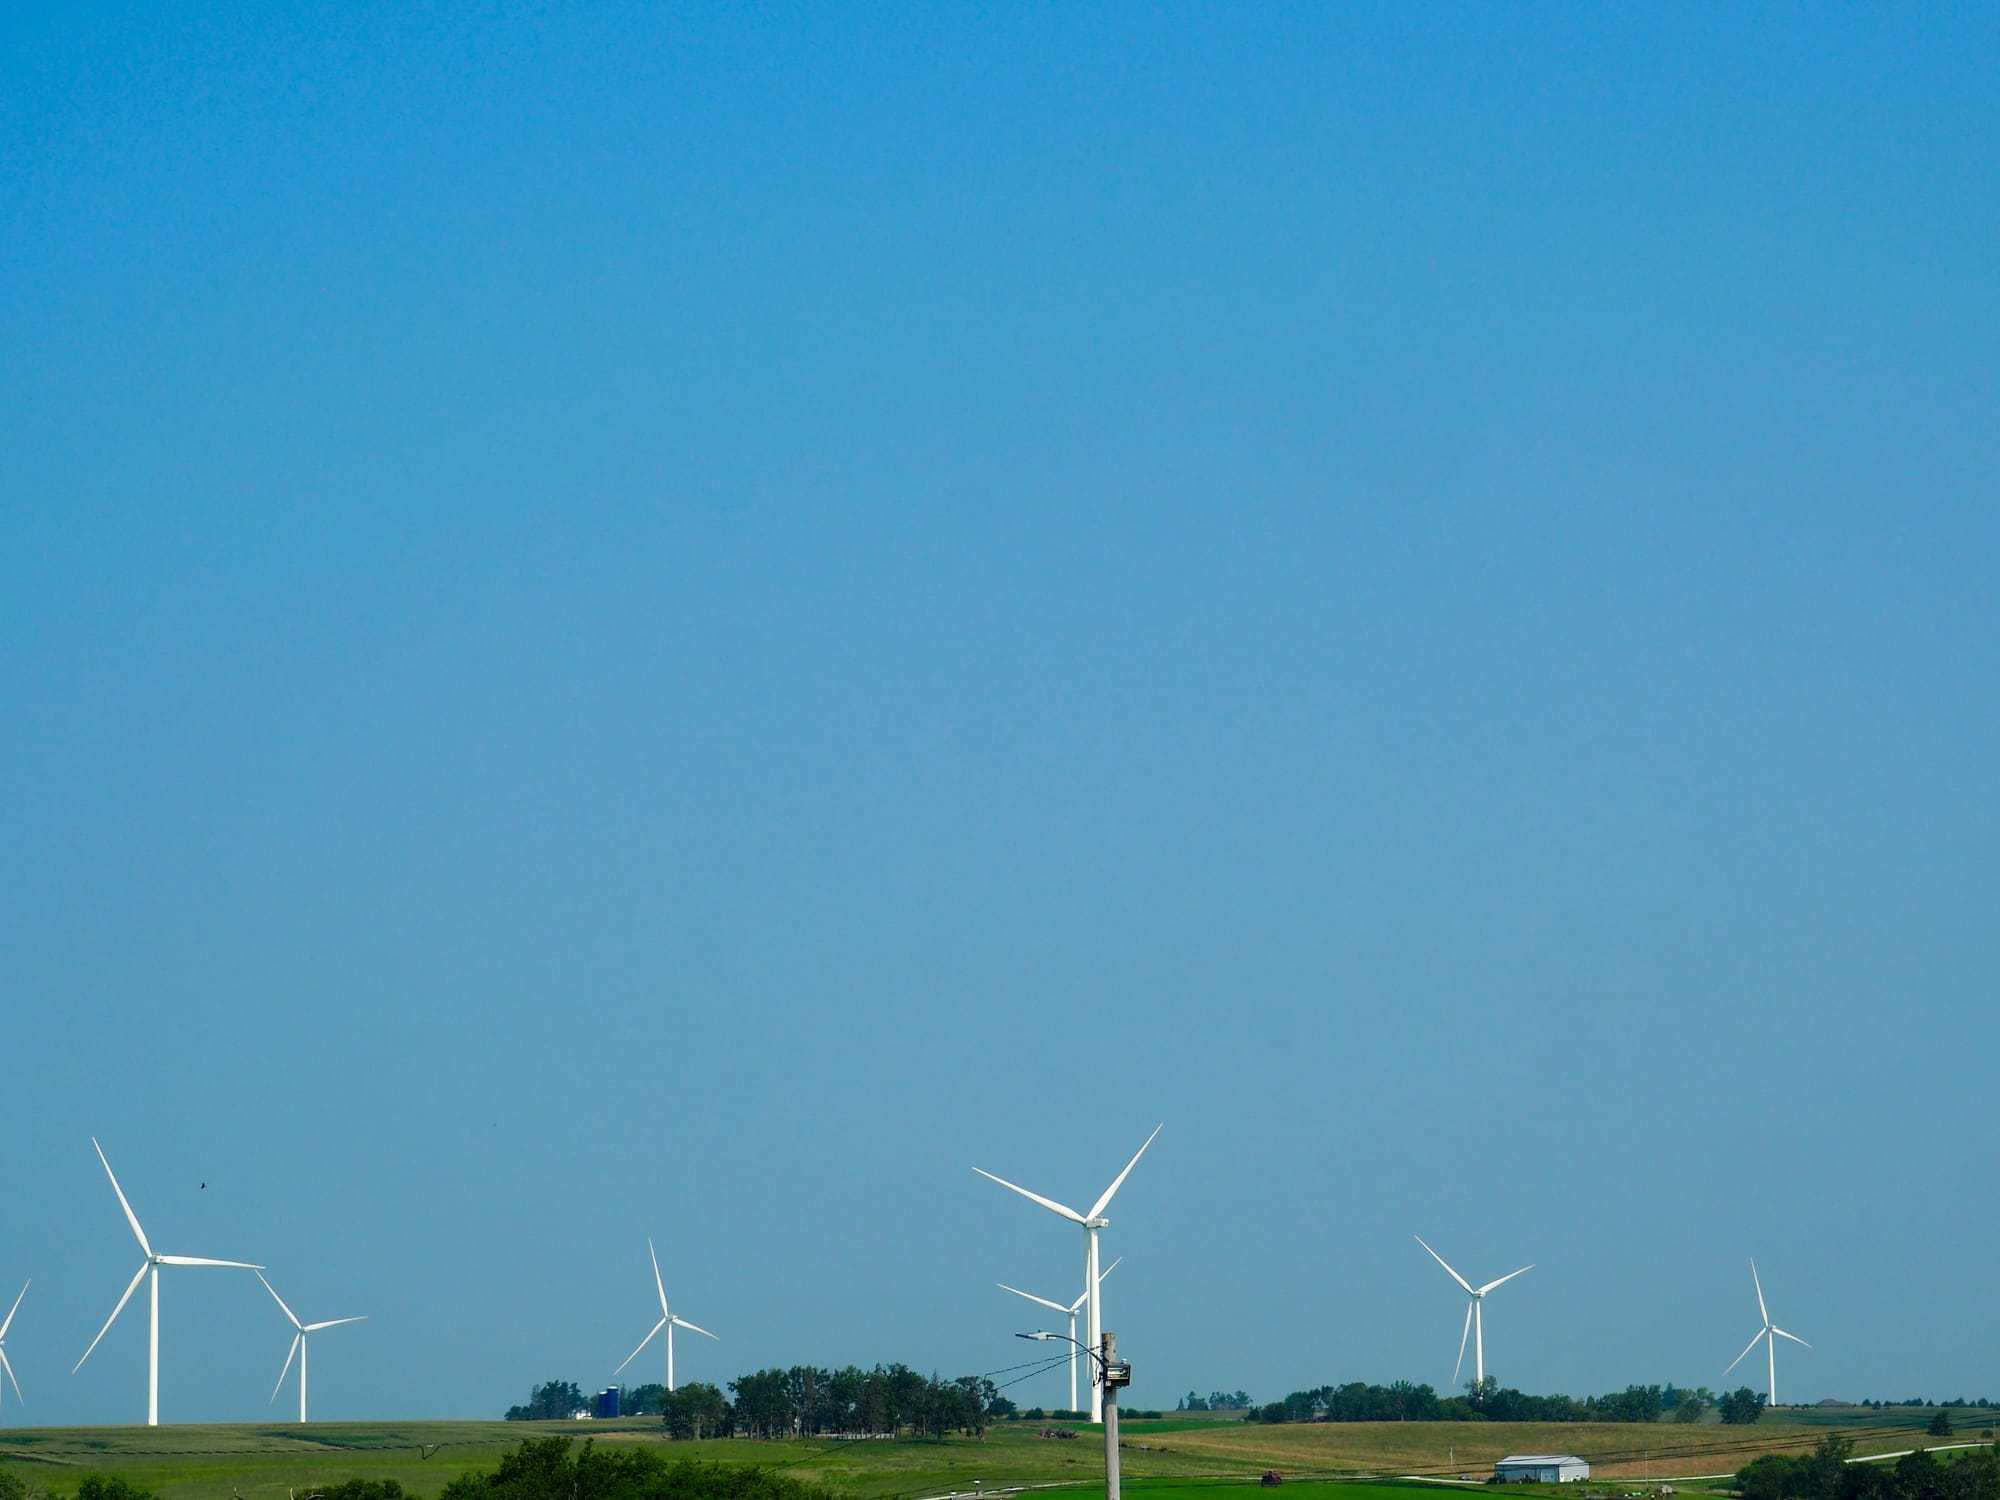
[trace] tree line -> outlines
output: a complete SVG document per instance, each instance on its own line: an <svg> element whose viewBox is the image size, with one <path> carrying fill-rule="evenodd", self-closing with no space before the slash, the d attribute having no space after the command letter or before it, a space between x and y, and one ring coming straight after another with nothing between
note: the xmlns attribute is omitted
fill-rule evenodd
<svg viewBox="0 0 2000 1500"><path fill-rule="evenodd" d="M1385 1385L1352 1382L1293 1392L1281 1400L1248 1409L1244 1420L1267 1423L1424 1421L1585 1422L1645 1423L1659 1421L1670 1403L1691 1414L1681 1420L1697 1420L1701 1410L1696 1392L1675 1392L1672 1399L1661 1385L1630 1385L1622 1391L1579 1399L1563 1395L1535 1395L1500 1386L1494 1377L1468 1383L1464 1395L1442 1396L1431 1385L1400 1381Z"/></svg>
<svg viewBox="0 0 2000 1500"><path fill-rule="evenodd" d="M759 1438L843 1435L944 1437L955 1430L980 1437L989 1423L1015 1414L1016 1406L986 1377L969 1375L945 1380L897 1363L865 1369L852 1365L835 1369L801 1365L755 1371L728 1382L729 1397L713 1384L695 1382L668 1393L660 1386L641 1387L632 1394L644 1404L639 1410L621 1400L621 1414L660 1415L671 1436L691 1439L732 1436ZM549 1381L534 1387L528 1402L507 1410L508 1420L560 1420L590 1409L591 1401L572 1381Z"/></svg>
<svg viewBox="0 0 2000 1500"><path fill-rule="evenodd" d="M1943 1459L1920 1448L1891 1463L1850 1463L1852 1442L1838 1433L1822 1439L1811 1455L1766 1455L1739 1469L1735 1483L1742 1500L2000 1500L2000 1456L1991 1445Z"/></svg>

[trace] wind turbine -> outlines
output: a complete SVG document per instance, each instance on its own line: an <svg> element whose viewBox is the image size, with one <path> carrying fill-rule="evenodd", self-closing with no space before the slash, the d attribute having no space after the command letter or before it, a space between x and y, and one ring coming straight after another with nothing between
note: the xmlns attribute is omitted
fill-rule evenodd
<svg viewBox="0 0 2000 1500"><path fill-rule="evenodd" d="M976 1167L973 1171L1083 1227L1086 1239L1085 1282L1088 1312L1088 1346L1094 1355L1101 1349L1102 1333L1098 1232L1110 1223L1102 1214L1128 1175L1162 1128L1164 1124L1158 1126L1123 1170L1096 1201L1088 1214L1081 1214L1063 1204L1037 1194ZM1094 1367L1091 1382L1091 1422L1102 1422L1102 1386Z"/></svg>
<svg viewBox="0 0 2000 1500"><path fill-rule="evenodd" d="M144 1278L151 1275L150 1298L151 1307L148 1376L148 1426L158 1426L159 1300L159 1267L164 1266L202 1266L262 1270L261 1266L216 1259L162 1255L153 1252L99 1145L93 1137L92 1142L145 1258L105 1324L72 1371L77 1372L115 1321Z"/></svg>
<svg viewBox="0 0 2000 1500"><path fill-rule="evenodd" d="M1066 1305L1039 1297L1003 1283L999 1283L1000 1288L1068 1317L1071 1347L1069 1363L1070 1393L1069 1411L1077 1411L1077 1362L1078 1348L1075 1336L1077 1315L1088 1300L1088 1289L1073 1302ZM1121 1256L1103 1271L1100 1281L1110 1275L1122 1261Z"/></svg>
<svg viewBox="0 0 2000 1500"><path fill-rule="evenodd" d="M648 1237L648 1247L663 1317L620 1366L614 1371L614 1375L622 1371L662 1329L666 1329L666 1390L671 1393L674 1389L673 1332L676 1327L684 1328L719 1341L718 1336L670 1313L652 1242Z"/></svg>
<svg viewBox="0 0 2000 1500"><path fill-rule="evenodd" d="M22 1288L4 1321L0 1321L0 1370L4 1370L8 1380L13 1383L17 1397L24 1405L25 1399L20 1390L17 1379L6 1357L4 1342L13 1317L25 1295L29 1282L25 1282ZM4 1396L4 1390L0 1388L0 1396Z"/></svg>
<svg viewBox="0 0 2000 1500"><path fill-rule="evenodd" d="M1801 1338L1777 1327L1770 1320L1753 1258L1751 1266L1763 1325L1747 1346L1723 1372L1725 1376L1750 1353L1760 1339L1767 1341L1769 1359L1767 1397L1769 1405L1776 1407L1775 1386L1775 1337L1783 1337L1809 1348L1813 1347Z"/></svg>
<svg viewBox="0 0 2000 1500"><path fill-rule="evenodd" d="M1475 1349L1475 1380L1483 1386L1483 1323L1480 1310L1484 1299L1493 1289L1533 1268L1531 1264L1477 1288L1473 1287L1448 1264L1419 1236L1412 1236L1466 1292L1470 1298L1459 1352L1452 1379L1454 1387L1461 1369L1467 1336L1472 1336Z"/></svg>
<svg viewBox="0 0 2000 1500"><path fill-rule="evenodd" d="M301 1323L259 1270L258 1277L297 1330L283 1370L269 1400L273 1400L289 1372L292 1359L296 1354L300 1370L299 1397L299 1420L303 1425L307 1420L307 1334L341 1324L365 1320L366 1315L323 1321L308 1325Z"/></svg>

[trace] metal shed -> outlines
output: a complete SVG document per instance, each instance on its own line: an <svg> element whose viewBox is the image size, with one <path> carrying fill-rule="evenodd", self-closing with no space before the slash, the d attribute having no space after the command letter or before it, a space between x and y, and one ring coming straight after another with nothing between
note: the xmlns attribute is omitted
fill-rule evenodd
<svg viewBox="0 0 2000 1500"><path fill-rule="evenodd" d="M1590 1467L1586 1461L1574 1455L1513 1455L1499 1460L1495 1466L1495 1480L1502 1482L1525 1482L1558 1483L1589 1479Z"/></svg>

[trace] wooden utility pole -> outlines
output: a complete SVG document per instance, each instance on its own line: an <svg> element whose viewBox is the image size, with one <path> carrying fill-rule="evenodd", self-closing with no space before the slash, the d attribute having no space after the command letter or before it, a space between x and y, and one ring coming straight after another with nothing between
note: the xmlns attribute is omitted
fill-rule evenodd
<svg viewBox="0 0 2000 1500"><path fill-rule="evenodd" d="M1119 1368L1115 1363L1115 1334L1105 1330L1102 1334L1101 1356L1103 1425L1106 1447L1106 1500L1121 1500L1121 1485L1118 1431L1118 1392L1125 1380L1113 1380L1113 1370Z"/></svg>

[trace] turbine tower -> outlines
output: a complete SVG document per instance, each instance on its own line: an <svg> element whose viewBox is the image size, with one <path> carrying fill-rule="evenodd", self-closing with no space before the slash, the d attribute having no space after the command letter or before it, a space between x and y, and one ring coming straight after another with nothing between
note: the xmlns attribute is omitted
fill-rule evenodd
<svg viewBox="0 0 2000 1500"><path fill-rule="evenodd" d="M29 1282L24 1282L23 1287L9 1311L4 1321L0 1321L0 1370L4 1370L7 1380L13 1384L18 1399L25 1405L25 1399L21 1392L16 1378L5 1352L5 1338L13 1317L25 1295ZM4 1397L4 1388L0 1388L0 1397Z"/></svg>
<svg viewBox="0 0 2000 1500"><path fill-rule="evenodd" d="M1000 1288L1068 1317L1071 1348L1069 1362L1070 1400L1069 1411L1078 1411L1077 1358L1076 1322L1078 1313L1088 1300L1088 1289L1073 1302L1066 1305L1039 1297L1003 1283L998 1283ZM1123 1260L1121 1256L1103 1271L1100 1280L1109 1276Z"/></svg>
<svg viewBox="0 0 2000 1500"><path fill-rule="evenodd" d="M666 1329L666 1389L670 1393L675 1389L674 1378L673 1333L676 1327L687 1329L719 1341L718 1336L670 1313L652 1242L648 1237L648 1245L662 1316L638 1346L613 1373L620 1373L662 1329Z"/></svg>
<svg viewBox="0 0 2000 1500"><path fill-rule="evenodd" d="M299 1394L299 1420L302 1425L307 1421L307 1334L342 1324L365 1320L366 1315L323 1321L308 1325L300 1323L296 1316L259 1270L258 1276L295 1328L296 1333L278 1381L269 1399L273 1401L289 1372L293 1355L297 1357L300 1371Z"/></svg>
<svg viewBox="0 0 2000 1500"><path fill-rule="evenodd" d="M1093 1205L1088 1214L1081 1214L1063 1204L1037 1194L976 1167L975 1172L1021 1195L1083 1228L1086 1242L1085 1281L1088 1315L1088 1347L1094 1354L1101 1348L1102 1330L1098 1232L1110 1223L1102 1215L1121 1185L1164 1125L1158 1125L1136 1154ZM1094 1366L1091 1381L1090 1421L1102 1422L1102 1385Z"/></svg>
<svg viewBox="0 0 2000 1500"><path fill-rule="evenodd" d="M1456 1387L1468 1335L1473 1339L1475 1351L1475 1379L1483 1387L1483 1322L1480 1311L1484 1299L1493 1289L1533 1268L1531 1264L1477 1288L1473 1287L1448 1264L1419 1236L1412 1236L1463 1289L1470 1297L1459 1353L1451 1383Z"/></svg>
<svg viewBox="0 0 2000 1500"><path fill-rule="evenodd" d="M118 1317L144 1278L151 1277L150 1300L151 1305L148 1374L148 1426L158 1426L159 1306L159 1269L163 1266L199 1266L262 1270L260 1265L215 1259L154 1254L99 1145L93 1137L92 1143L103 1164L126 1217L145 1258L105 1324L72 1371L77 1372Z"/></svg>
<svg viewBox="0 0 2000 1500"><path fill-rule="evenodd" d="M1724 1371L1725 1376L1752 1351L1759 1340L1766 1340L1768 1347L1768 1377L1767 1396L1768 1404L1773 1407L1777 1405L1775 1393L1775 1339L1781 1336L1808 1348L1813 1347L1802 1338L1776 1327L1770 1320L1753 1258L1751 1264L1762 1323L1762 1327L1746 1347Z"/></svg>

